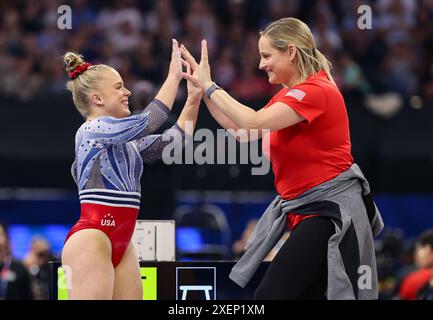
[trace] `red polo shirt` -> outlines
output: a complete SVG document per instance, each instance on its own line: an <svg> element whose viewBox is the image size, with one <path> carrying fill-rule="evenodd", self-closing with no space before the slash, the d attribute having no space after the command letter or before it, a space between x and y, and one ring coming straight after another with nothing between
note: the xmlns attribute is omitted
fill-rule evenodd
<svg viewBox="0 0 433 320"><path fill-rule="evenodd" d="M307 120L292 126L270 133L270 159L275 179L274 183L278 194L284 199L292 199L312 188L335 177L350 167L354 161L351 152L351 146L348 117L344 100L339 90L327 77L324 70L309 77L306 81L291 88L283 88L272 98L264 108L268 107L277 102L282 102ZM291 230L306 216L289 215L289 225L292 219Z"/></svg>

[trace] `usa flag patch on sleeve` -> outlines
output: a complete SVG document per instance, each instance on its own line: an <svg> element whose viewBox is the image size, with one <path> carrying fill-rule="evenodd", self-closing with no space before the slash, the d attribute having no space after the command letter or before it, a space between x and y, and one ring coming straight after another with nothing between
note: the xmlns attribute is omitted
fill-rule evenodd
<svg viewBox="0 0 433 320"><path fill-rule="evenodd" d="M299 101L302 101L306 94L304 91L297 89L293 89L289 91L288 91L285 96L289 96L293 97Z"/></svg>

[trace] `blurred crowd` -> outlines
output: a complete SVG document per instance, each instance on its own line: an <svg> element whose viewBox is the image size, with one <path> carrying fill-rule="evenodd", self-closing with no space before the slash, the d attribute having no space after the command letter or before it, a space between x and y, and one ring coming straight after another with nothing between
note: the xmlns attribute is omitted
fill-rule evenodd
<svg viewBox="0 0 433 320"><path fill-rule="evenodd" d="M49 297L49 266L48 262L60 259L54 255L51 249L51 245L47 239L39 236L34 237L29 245L28 251L22 260L16 258L14 254L8 230L8 225L4 222L0 221L0 300L47 300Z"/></svg>
<svg viewBox="0 0 433 320"><path fill-rule="evenodd" d="M356 91L366 94L396 93L404 98L416 96L416 104L433 101L433 0L364 0L360 1L328 0L272 0L266 1L244 0L191 0L185 1L163 0L119 0L113 1L86 0L52 1L2 0L0 6L0 95L13 96L25 101L39 94L45 95L65 93L66 76L60 57L68 50L79 52L92 63L106 63L119 70L126 83L136 96L136 104L153 92L165 77L171 49L171 38L176 38L190 49L195 56L199 57L200 39L207 38L214 79L240 100L262 101L267 99L275 88L270 87L264 74L258 70L259 55L257 49L258 31L274 20L289 16L298 17L307 23L313 32L317 45L333 64L335 79L342 90ZM72 29L59 30L58 18L65 12L58 13L58 7L63 4L69 5L72 13ZM358 28L358 21L364 12L358 13L360 5L369 5L372 13L372 29L362 29Z"/></svg>

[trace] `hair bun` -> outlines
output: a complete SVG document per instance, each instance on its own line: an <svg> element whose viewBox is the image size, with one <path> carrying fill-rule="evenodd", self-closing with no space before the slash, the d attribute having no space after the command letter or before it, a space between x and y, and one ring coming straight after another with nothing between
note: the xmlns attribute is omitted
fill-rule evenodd
<svg viewBox="0 0 433 320"><path fill-rule="evenodd" d="M66 67L66 70L68 73L73 71L77 66L82 64L85 63L83 56L73 52L68 52L64 55L63 60Z"/></svg>

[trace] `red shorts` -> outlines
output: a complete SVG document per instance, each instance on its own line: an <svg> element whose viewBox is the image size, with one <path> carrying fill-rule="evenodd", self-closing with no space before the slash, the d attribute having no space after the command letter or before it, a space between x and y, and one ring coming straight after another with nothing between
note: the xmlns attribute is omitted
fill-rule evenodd
<svg viewBox="0 0 433 320"><path fill-rule="evenodd" d="M95 229L100 230L106 234L110 240L112 248L112 263L115 268L120 262L132 238L134 232L139 210L137 208L125 207L109 206L101 204L89 203L81 203L81 215L79 220L72 228L68 234L65 241L66 242L71 235L78 231L85 229Z"/></svg>

